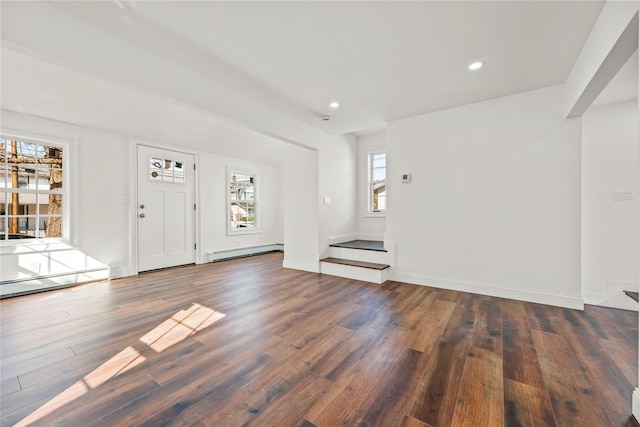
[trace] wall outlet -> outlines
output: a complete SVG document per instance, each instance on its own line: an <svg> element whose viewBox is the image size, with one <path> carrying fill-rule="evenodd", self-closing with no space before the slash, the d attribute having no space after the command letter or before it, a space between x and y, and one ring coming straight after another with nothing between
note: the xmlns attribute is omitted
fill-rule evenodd
<svg viewBox="0 0 640 427"><path fill-rule="evenodd" d="M326 205L330 205L331 203L331 199L332 198L324 196L324 204Z"/></svg>

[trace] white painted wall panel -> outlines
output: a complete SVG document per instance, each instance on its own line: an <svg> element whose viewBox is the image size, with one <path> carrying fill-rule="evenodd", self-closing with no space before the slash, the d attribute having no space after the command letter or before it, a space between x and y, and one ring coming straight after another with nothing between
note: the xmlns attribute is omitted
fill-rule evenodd
<svg viewBox="0 0 640 427"><path fill-rule="evenodd" d="M583 293L605 296L610 296L610 281L635 282L637 288L638 276L638 189L637 183L638 163L638 111L637 100L621 103L604 105L590 108L582 117L582 285ZM627 201L613 201L613 193L617 190L632 191L634 199Z"/></svg>
<svg viewBox="0 0 640 427"><path fill-rule="evenodd" d="M457 288L555 304L581 307L580 278L580 119L563 119L563 93L561 87L551 87L389 123L387 130L390 178L406 172L414 174L412 184L401 184L398 180L390 179L389 211L387 217L387 244L397 244L398 263L394 266L396 275L417 283L433 283Z"/></svg>

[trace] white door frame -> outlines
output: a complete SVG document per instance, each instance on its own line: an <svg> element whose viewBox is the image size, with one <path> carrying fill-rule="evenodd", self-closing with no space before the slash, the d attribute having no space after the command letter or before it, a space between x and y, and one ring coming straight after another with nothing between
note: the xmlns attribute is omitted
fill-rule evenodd
<svg viewBox="0 0 640 427"><path fill-rule="evenodd" d="M138 180L138 146L142 145L154 148L181 152L193 155L195 159L196 169L194 172L194 201L197 207L194 220L194 242L196 243L195 260L195 264L202 264L201 258L202 250L200 242L200 228L199 177L199 160L198 151L182 146L176 146L156 141L145 140L139 138L129 137L129 189L130 199L126 201L129 206L129 257L130 261L128 274L122 274L122 276L134 276L139 274L138 243L138 211L137 207L138 191L137 178Z"/></svg>

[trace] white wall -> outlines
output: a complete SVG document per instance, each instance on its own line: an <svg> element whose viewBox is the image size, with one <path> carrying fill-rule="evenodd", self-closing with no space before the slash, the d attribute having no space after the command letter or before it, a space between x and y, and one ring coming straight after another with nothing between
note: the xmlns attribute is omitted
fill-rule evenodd
<svg viewBox="0 0 640 427"><path fill-rule="evenodd" d="M387 132L389 163L389 208L387 218L387 245L397 245L398 258L394 270L394 279L504 297L578 308L582 307L580 287L580 150L581 130L580 119L563 119L563 87L556 86L388 123ZM403 173L413 173L413 183L401 184L397 178Z"/></svg>
<svg viewBox="0 0 640 427"><path fill-rule="evenodd" d="M638 189L637 185L638 161L638 109L637 100L591 107L582 117L582 285L585 301L591 303L601 303L622 290L637 290L638 274ZM613 193L616 189L633 191L633 201L613 201Z"/></svg>
<svg viewBox="0 0 640 427"><path fill-rule="evenodd" d="M368 153L378 151L383 151L387 149L386 132L381 132L362 136L358 138L357 162L358 186L358 237L367 240L383 240L386 227L386 214L377 214L369 213L368 199L369 195L369 188ZM391 160L387 159L388 163Z"/></svg>
<svg viewBox="0 0 640 427"><path fill-rule="evenodd" d="M325 256L328 250L328 245L337 242L355 239L357 226L356 217L357 204L356 163L357 144L354 136L334 136L327 137L322 149L318 151L319 187L319 252L321 257ZM330 197L330 204L325 204L324 197Z"/></svg>
<svg viewBox="0 0 640 427"><path fill-rule="evenodd" d="M280 190L280 172L278 166L258 163L204 152L200 152L198 156L199 168L199 184L200 228L201 245L200 262L207 262L207 252L274 244L284 242L283 227L282 204ZM257 207L259 214L259 233L227 235L227 212L226 191L228 187L227 179L227 166L232 166L258 175L257 181L259 196Z"/></svg>
<svg viewBox="0 0 640 427"><path fill-rule="evenodd" d="M14 131L19 134L39 134L44 137L70 140L77 153L74 235L76 240L65 250L73 250L77 259L65 261L66 272L106 265L113 266L112 275L119 277L136 274L137 270L132 261L132 249L135 245L131 222L135 215L132 185L130 181L135 162L131 157L131 145L137 143L128 136L2 110L2 131ZM280 166L239 159L193 149L205 145L200 141L193 141L193 147L183 147L197 152L198 158L199 189L198 202L200 208L198 212L199 232L197 239L200 249L198 262L205 262L207 251L268 244L282 243L284 239L281 191ZM262 233L226 236L226 165L245 167L258 173L260 190ZM26 255L14 253L15 246L2 246L0 281L4 281L33 276L59 273L64 271L48 271L43 267L38 274L27 272L19 258ZM50 248L42 245L36 249L45 257L50 257ZM211 134L211 150L217 146L216 136ZM173 145L174 149L180 150L181 146Z"/></svg>
<svg viewBox="0 0 640 427"><path fill-rule="evenodd" d="M93 258L102 264L119 266L121 274L125 275L129 273L129 256L130 204L121 205L120 198L125 197L130 200L129 187L129 173L131 165L128 153L128 138L122 135L71 125L6 111L2 111L2 131L14 131L19 134L38 135L71 141L71 148L77 152L76 162L78 165L75 183L76 213L72 229L77 245L84 255ZM18 268L21 263L19 256L10 254L12 246L2 247L0 281L28 277L28 273ZM85 260L79 255L75 260L68 260L64 268L48 269L43 264L39 273L33 272L33 276L63 273L73 269L81 270L85 268ZM44 247L42 251L48 257L53 252ZM89 267L93 268L99 265L91 263Z"/></svg>
<svg viewBox="0 0 640 427"><path fill-rule="evenodd" d="M286 145L284 151L284 167L282 173L284 185L283 203L284 215L284 241L285 249L283 267L315 272L319 272L319 252L318 248L319 236L319 219L318 215L319 195L318 170L318 151L293 145Z"/></svg>

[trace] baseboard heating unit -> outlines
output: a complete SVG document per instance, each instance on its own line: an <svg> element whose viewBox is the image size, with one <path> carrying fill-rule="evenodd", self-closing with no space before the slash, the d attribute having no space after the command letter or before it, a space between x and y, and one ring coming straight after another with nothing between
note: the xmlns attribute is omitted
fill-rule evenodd
<svg viewBox="0 0 640 427"><path fill-rule="evenodd" d="M225 250L207 252L207 262L213 262L220 261L268 253L273 252L284 252L284 244L271 244L269 245L265 245Z"/></svg>

